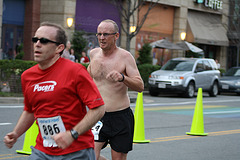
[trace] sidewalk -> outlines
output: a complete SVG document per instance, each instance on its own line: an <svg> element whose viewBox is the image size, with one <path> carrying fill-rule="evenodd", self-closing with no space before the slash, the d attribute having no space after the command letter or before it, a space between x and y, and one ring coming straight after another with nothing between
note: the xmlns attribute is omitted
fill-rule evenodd
<svg viewBox="0 0 240 160"><path fill-rule="evenodd" d="M14 104L23 103L24 99L23 97L0 97L0 104ZM138 95L138 92L134 91L130 91L128 92L130 99L130 103L135 103ZM148 91L144 91L143 93L147 92Z"/></svg>
<svg viewBox="0 0 240 160"><path fill-rule="evenodd" d="M14 104L17 103L15 104L22 103L23 103L24 98L22 97L0 97L0 104Z"/></svg>

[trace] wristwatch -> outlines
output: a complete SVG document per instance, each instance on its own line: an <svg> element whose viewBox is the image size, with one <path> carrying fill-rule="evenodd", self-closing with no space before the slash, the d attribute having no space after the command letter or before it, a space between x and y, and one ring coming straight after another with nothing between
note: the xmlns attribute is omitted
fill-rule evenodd
<svg viewBox="0 0 240 160"><path fill-rule="evenodd" d="M70 130L72 137L76 140L77 139L79 135L78 132L73 129Z"/></svg>

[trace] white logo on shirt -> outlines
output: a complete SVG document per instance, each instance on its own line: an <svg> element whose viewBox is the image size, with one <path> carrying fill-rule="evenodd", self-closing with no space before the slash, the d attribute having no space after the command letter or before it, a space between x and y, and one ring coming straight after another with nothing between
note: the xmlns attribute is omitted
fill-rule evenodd
<svg viewBox="0 0 240 160"><path fill-rule="evenodd" d="M34 86L33 92L37 91L38 92L42 92L40 91L45 92L54 91L54 87L56 86L57 82L53 81L44 81L46 82L42 82L31 86Z"/></svg>

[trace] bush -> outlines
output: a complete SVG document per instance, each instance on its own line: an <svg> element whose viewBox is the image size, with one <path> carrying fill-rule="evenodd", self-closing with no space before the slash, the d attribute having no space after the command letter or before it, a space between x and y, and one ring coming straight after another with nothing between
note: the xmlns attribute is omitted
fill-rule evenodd
<svg viewBox="0 0 240 160"><path fill-rule="evenodd" d="M37 62L31 61L17 60L17 59L15 60L0 60L0 73L1 81L8 81L10 88L10 92L14 93L18 93L22 92L21 83L21 74L27 69L37 64Z"/></svg>
<svg viewBox="0 0 240 160"><path fill-rule="evenodd" d="M221 76L226 72L225 69L219 69Z"/></svg>
<svg viewBox="0 0 240 160"><path fill-rule="evenodd" d="M144 82L144 87L147 88L148 88L148 80L149 76L152 72L160 69L161 67L157 65L145 64L140 64L142 65L138 65L138 68L141 76Z"/></svg>
<svg viewBox="0 0 240 160"><path fill-rule="evenodd" d="M37 62L33 61L15 60L0 60L0 73L1 81L4 82L4 81L9 83L10 87L10 92L13 93L20 93L22 92L21 87L21 74L26 70L37 64ZM141 76L144 82L144 87L147 88L148 88L148 78L151 73L152 72L161 68L160 66L148 64L140 64L142 65L138 65L138 68ZM89 64L81 64L87 68ZM1 91L1 87L0 89ZM1 97L1 93L0 95Z"/></svg>
<svg viewBox="0 0 240 160"><path fill-rule="evenodd" d="M84 63L80 63L87 68L89 64Z"/></svg>

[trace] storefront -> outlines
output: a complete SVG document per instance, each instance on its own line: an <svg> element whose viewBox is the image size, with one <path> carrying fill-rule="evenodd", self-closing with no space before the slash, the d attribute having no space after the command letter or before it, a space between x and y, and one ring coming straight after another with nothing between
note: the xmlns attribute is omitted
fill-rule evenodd
<svg viewBox="0 0 240 160"><path fill-rule="evenodd" d="M2 58L7 59L14 59L14 58L18 52L18 48L23 42L23 34L25 10L25 0L3 0L3 10L2 15L3 13L2 20L2 38L1 45L3 53L3 54Z"/></svg>
<svg viewBox="0 0 240 160"><path fill-rule="evenodd" d="M137 52L144 44L159 40L164 38L174 43L181 42L180 36L181 32L186 32L186 41L193 43L204 50L204 57L218 59L221 64L221 67L226 68L227 66L227 50L228 44L227 31L229 7L228 0L196 0L198 3L192 0L177 1L175 0L161 0L150 12L145 22L140 31L132 42L137 41L131 48L135 48L135 53L131 53L137 58ZM31 37L40 22L45 21L49 21L61 24L69 31L79 30L83 30L87 33L87 38L89 42L88 47L90 48L98 45L95 35L97 26L102 19L114 19L121 28L121 17L118 10L110 0L78 0L74 1L68 0L65 1L49 0L28 1L24 0L3 0L3 19L2 28L1 46L6 53L10 48L14 49L18 44L23 42L23 37L26 42L25 47L31 46ZM186 56L185 55L184 51L160 49L154 49L153 58L157 59L157 65L163 65L169 58ZM66 22L67 17L74 17L74 26L67 29ZM142 16L148 7L147 2L138 15ZM118 43L119 45L124 44L125 39L121 37ZM32 48L26 48L27 55L31 54ZM30 9L25 10L23 9L29 5L26 4L30 4ZM7 13L9 10L9 6L14 8L11 9L12 13ZM32 59L30 55L26 59ZM232 46L232 51L235 49ZM26 34L22 35L24 31Z"/></svg>
<svg viewBox="0 0 240 160"><path fill-rule="evenodd" d="M142 27L140 31L137 35L136 37L135 58L138 58L138 52L145 43L150 43L164 38L172 42L173 41L174 25L174 21L175 9L173 6L169 6L160 4L158 4L149 12L148 17ZM152 50L153 60L153 64L159 65L161 66L167 62L172 56L172 50L164 49L159 49L155 48ZM141 19L142 18L146 12L146 11L149 6L145 5L141 11L139 15Z"/></svg>
<svg viewBox="0 0 240 160"><path fill-rule="evenodd" d="M181 32L185 32L186 36L185 41L192 43L196 45L204 51L204 57L209 58L218 59L222 65L220 65L224 68L226 67L227 49L229 43L227 35L227 27L228 17L225 15L228 15L228 4L223 1L217 0L213 1L209 0L202 1L198 3L191 0L181 1L165 1L163 0L153 9L149 12L148 18L137 36L136 41L136 53L142 45L147 42L152 42L161 39L165 38L174 43L181 42L180 36ZM160 49L153 49L153 58L157 58L157 64L160 65L164 64L168 59L175 57L182 57L186 56L185 52L177 50L172 50Z"/></svg>
<svg viewBox="0 0 240 160"><path fill-rule="evenodd" d="M222 23L221 19L221 15L209 13L200 12L191 10L188 11L188 16L187 21L188 19L187 30L187 35L186 40L191 42L198 43L200 48L204 49L204 57L209 58L217 59L220 58L220 54L222 47L226 47L230 44L229 43L227 36L227 32Z"/></svg>

